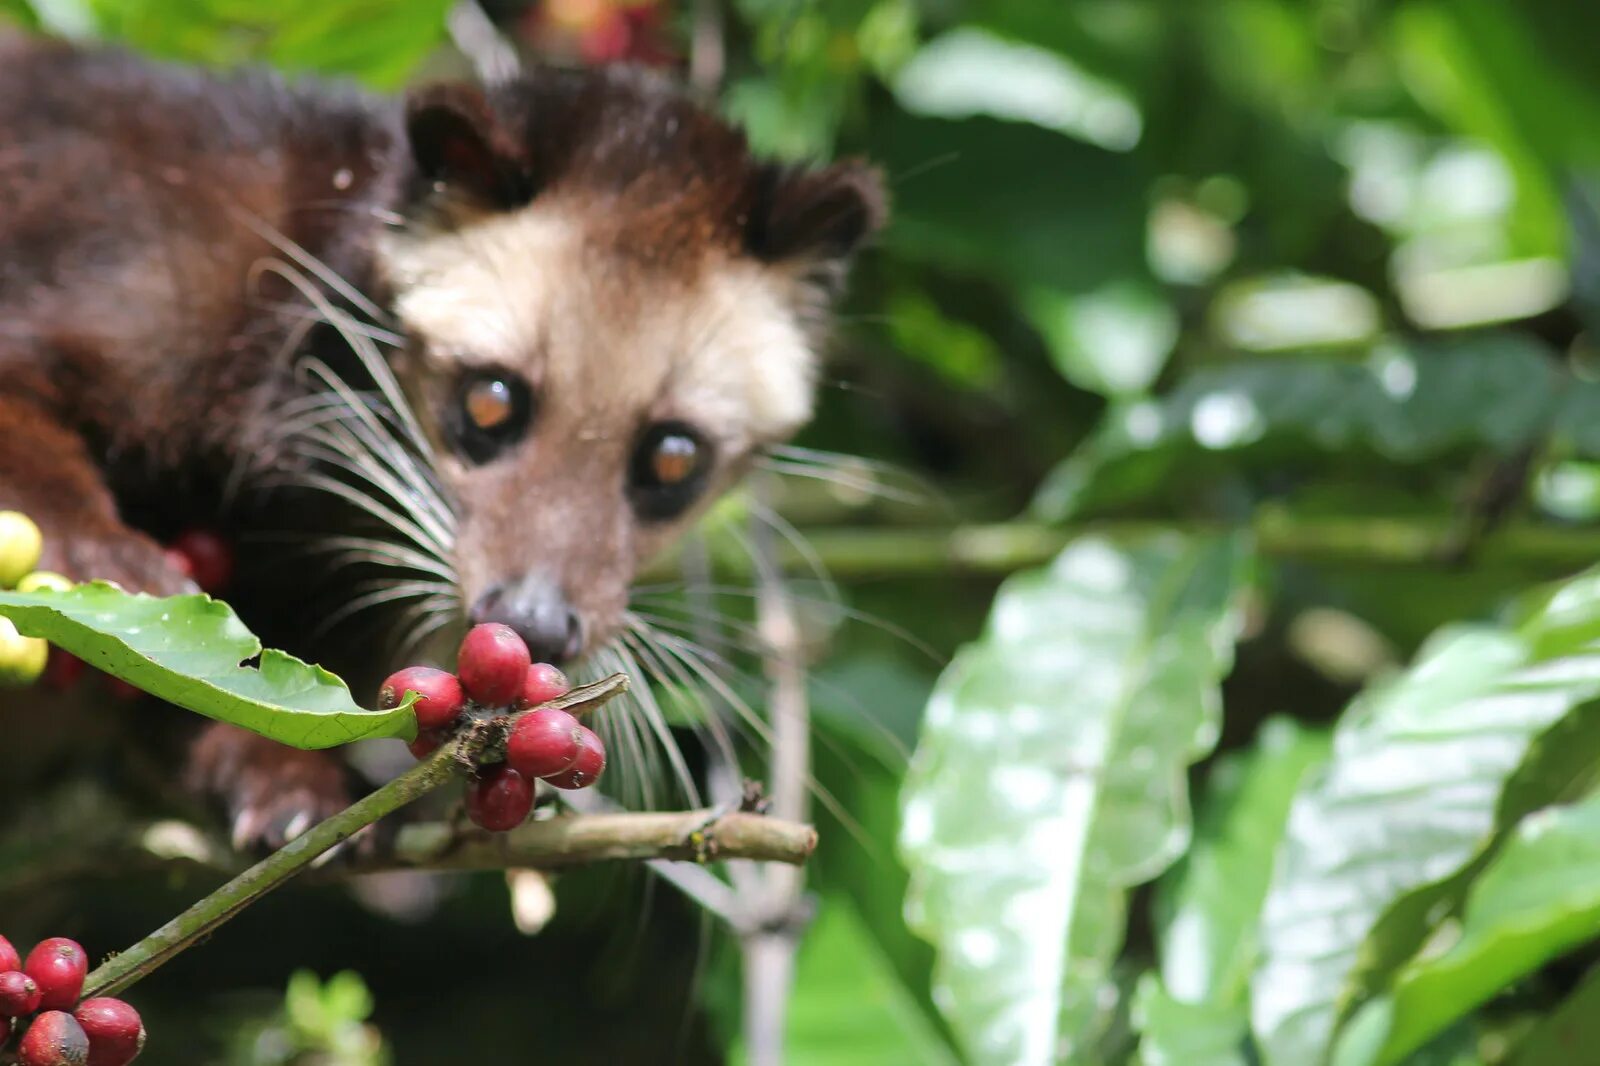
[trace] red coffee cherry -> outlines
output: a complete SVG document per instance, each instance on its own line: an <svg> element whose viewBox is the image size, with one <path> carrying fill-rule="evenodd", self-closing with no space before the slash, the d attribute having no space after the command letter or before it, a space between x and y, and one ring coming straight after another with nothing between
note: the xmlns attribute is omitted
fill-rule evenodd
<svg viewBox="0 0 1600 1066"><path fill-rule="evenodd" d="M191 529L180 534L172 543L171 550L187 560L189 576L203 591L215 595L225 590L231 582L235 562L232 546L216 532L200 529Z"/></svg>
<svg viewBox="0 0 1600 1066"><path fill-rule="evenodd" d="M408 744L408 749L415 759L419 761L431 755L448 740L447 735L441 732L429 730L420 731L415 739Z"/></svg>
<svg viewBox="0 0 1600 1066"><path fill-rule="evenodd" d="M562 671L549 663L533 663L528 668L521 689L513 706L519 710L527 709L547 702L565 694L571 689L571 683Z"/></svg>
<svg viewBox="0 0 1600 1066"><path fill-rule="evenodd" d="M475 626L468 632L459 649L457 670L461 683L472 699L487 706L501 707L511 704L519 693L531 662L531 656L524 642L510 627L495 622Z"/></svg>
<svg viewBox="0 0 1600 1066"><path fill-rule="evenodd" d="M9 940L0 935L0 972L21 969L22 965L21 957Z"/></svg>
<svg viewBox="0 0 1600 1066"><path fill-rule="evenodd" d="M37 1016L30 1025L19 1047L19 1062L24 1066L87 1066L89 1051L88 1039L82 1028L72 1015L59 1011L51 1010Z"/></svg>
<svg viewBox="0 0 1600 1066"><path fill-rule="evenodd" d="M23 972L13 970L0 973L0 1016L12 1018L29 1016L39 1009L42 993L37 983Z"/></svg>
<svg viewBox="0 0 1600 1066"><path fill-rule="evenodd" d="M443 729L453 724L460 714L465 702L465 697L459 680L448 672L427 667L415 666L391 674L381 685L378 696L379 709L388 710L398 705L408 690L417 692L419 698L413 706L420 730Z"/></svg>
<svg viewBox="0 0 1600 1066"><path fill-rule="evenodd" d="M501 832L514 828L526 818L532 807L534 791L532 781L504 764L483 769L469 784L466 797L466 808L470 819L479 826L490 831Z"/></svg>
<svg viewBox="0 0 1600 1066"><path fill-rule="evenodd" d="M559 789L574 790L588 787L596 782L602 774L606 764L606 758L603 743L593 731L580 725L581 738L578 756L570 768L558 774L544 778L549 784Z"/></svg>
<svg viewBox="0 0 1600 1066"><path fill-rule="evenodd" d="M88 1066L126 1066L143 1050L146 1035L140 1016L129 1004L114 998L94 998L82 1002L74 1012L74 1016L86 1035L89 1045Z"/></svg>
<svg viewBox="0 0 1600 1066"><path fill-rule="evenodd" d="M69 1010L77 1003L87 971L88 963L87 955L81 945L67 938L51 938L37 944L28 955L23 968L25 973L36 982L41 992L40 1008L48 1011Z"/></svg>
<svg viewBox="0 0 1600 1066"><path fill-rule="evenodd" d="M533 711L518 719L506 741L506 763L529 779L549 777L569 769L577 760L583 740L583 727L575 717L566 711L554 708Z"/></svg>

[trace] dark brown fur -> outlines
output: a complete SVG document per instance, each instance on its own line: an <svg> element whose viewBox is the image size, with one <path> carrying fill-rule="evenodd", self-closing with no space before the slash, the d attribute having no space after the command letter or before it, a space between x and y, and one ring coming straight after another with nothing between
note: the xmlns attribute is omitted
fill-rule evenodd
<svg viewBox="0 0 1600 1066"><path fill-rule="evenodd" d="M883 208L875 177L853 164L819 172L778 168L751 160L741 136L659 79L645 74L544 71L488 94L466 84L422 89L405 104L340 88L295 86L259 71L221 77L156 65L113 51L92 51L0 35L0 505L29 512L44 530L47 566L77 579L108 578L131 588L169 594L189 586L130 517L132 485L214 484L247 457L259 470L274 408L296 391L291 372L313 305L270 266L300 248L382 307L389 303L373 265L374 245L394 221L440 230L541 197L557 198L606 222L590 227L589 238L664 275L708 252L814 263L824 274L878 223ZM192 780L225 799L246 840L271 842L302 813L322 815L345 800L344 773L328 756L291 753L227 727L213 727L196 747ZM207 515L218 505L213 491L195 504ZM322 297L341 304L339 292L317 281Z"/></svg>

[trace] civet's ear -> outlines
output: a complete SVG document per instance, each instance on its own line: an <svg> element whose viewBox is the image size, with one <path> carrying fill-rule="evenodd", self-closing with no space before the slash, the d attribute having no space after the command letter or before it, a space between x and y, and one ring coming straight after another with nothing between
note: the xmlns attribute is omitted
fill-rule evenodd
<svg viewBox="0 0 1600 1066"><path fill-rule="evenodd" d="M881 172L860 160L848 160L819 169L767 163L758 169L745 231L746 250L755 257L769 263L795 262L808 267L842 267L864 240L881 228L887 213L887 195Z"/></svg>
<svg viewBox="0 0 1600 1066"><path fill-rule="evenodd" d="M422 87L408 95L405 114L406 135L421 178L429 188L494 209L510 208L527 201L533 193L528 165L520 147L505 134L482 90L468 84L448 83Z"/></svg>

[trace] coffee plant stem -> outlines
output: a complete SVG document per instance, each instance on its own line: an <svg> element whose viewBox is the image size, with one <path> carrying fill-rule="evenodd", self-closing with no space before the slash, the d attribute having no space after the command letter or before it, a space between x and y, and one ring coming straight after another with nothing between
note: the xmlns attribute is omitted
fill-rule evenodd
<svg viewBox="0 0 1600 1066"><path fill-rule="evenodd" d="M456 762L473 738L465 735L444 746L428 759L351 806L324 821L236 877L127 950L107 960L88 975L83 994L85 998L114 995L150 973L242 911L252 903L311 865L317 858L371 824L443 784L458 772Z"/></svg>
<svg viewBox="0 0 1600 1066"><path fill-rule="evenodd" d="M955 573L1001 575L1049 561L1071 540L1091 533L1117 538L1146 536L1179 529L1167 523L1136 520L1089 520L1064 526L1022 520L948 527L812 527L804 532L808 560L795 545L775 545L776 561L786 569L803 568L816 561L836 580ZM1297 516L1280 507L1263 506L1243 529L1254 534L1259 550L1265 555L1311 562L1382 566L1459 566L1451 551L1458 547L1459 528L1444 518ZM1525 566L1556 572L1590 563L1600 555L1600 532L1590 528L1515 520L1485 535L1471 550L1472 558L1484 564ZM752 578L756 568L741 545L714 535L708 538L712 572L723 579ZM668 559L655 564L642 580L673 577L675 561ZM1182 530L1193 533L1207 528L1190 522Z"/></svg>

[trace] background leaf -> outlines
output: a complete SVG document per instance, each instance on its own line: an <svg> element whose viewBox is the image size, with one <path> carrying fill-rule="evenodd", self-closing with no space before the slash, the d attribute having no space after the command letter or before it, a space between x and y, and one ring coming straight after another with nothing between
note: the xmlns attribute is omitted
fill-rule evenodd
<svg viewBox="0 0 1600 1066"><path fill-rule="evenodd" d="M873 1066L880 1063L954 1064L959 1061L921 1012L915 997L908 992L850 900L832 896L823 898L816 922L809 931L798 961L786 1039L789 1061L817 1066Z"/></svg>
<svg viewBox="0 0 1600 1066"><path fill-rule="evenodd" d="M1245 1014L1249 979L1256 955L1256 929L1294 796L1307 772L1328 758L1328 736L1304 729L1289 719L1278 718L1264 723L1255 749L1218 760L1211 771L1194 842L1185 858L1161 882L1158 910L1161 977L1168 996L1183 1003L1230 1006Z"/></svg>
<svg viewBox="0 0 1600 1066"><path fill-rule="evenodd" d="M1391 905L1455 875L1491 841L1503 788L1540 735L1600 695L1600 658L1592 647L1539 656L1534 639L1550 622L1542 613L1531 618L1521 631L1483 627L1450 629L1433 639L1403 676L1372 688L1346 712L1334 734L1333 759L1298 796L1291 812L1287 842L1267 899L1261 934L1264 955L1253 981L1252 1023L1267 1063L1314 1063L1328 1052L1340 1014L1352 1003L1359 953ZM1433 901L1424 894L1409 900L1402 925L1418 928ZM1574 609L1559 592L1550 602Z"/></svg>
<svg viewBox="0 0 1600 1066"><path fill-rule="evenodd" d="M1600 799L1597 795L1577 805L1538 811L1524 819L1473 883L1459 923L1451 922L1436 939L1445 946L1413 961L1397 975L1385 1004L1392 1011L1393 1023L1375 1061L1396 1064L1438 1032L1496 992L1556 956L1591 939L1600 927Z"/></svg>
<svg viewBox="0 0 1600 1066"><path fill-rule="evenodd" d="M1070 545L1048 569L1010 578L995 603L984 642L965 649L943 676L930 706L905 792L901 845L913 879L907 907L913 925L939 947L935 994L974 1060L988 1062L1088 1061L1113 988L1107 974L1122 940L1126 889L1155 876L1185 848L1189 833L1185 768L1215 742L1219 705L1217 684L1230 665L1246 554L1238 539L1163 537L1124 547L1093 537Z"/></svg>
<svg viewBox="0 0 1600 1066"><path fill-rule="evenodd" d="M266 651L227 605L200 594L161 598L126 593L114 585L98 582L63 591L29 594L0 591L0 614L10 618L24 635L42 637L98 669L128 681L168 702L298 748L325 748L373 737L414 737L416 725L410 699L390 711L366 710L354 703L344 682L327 671L271 648Z"/></svg>

